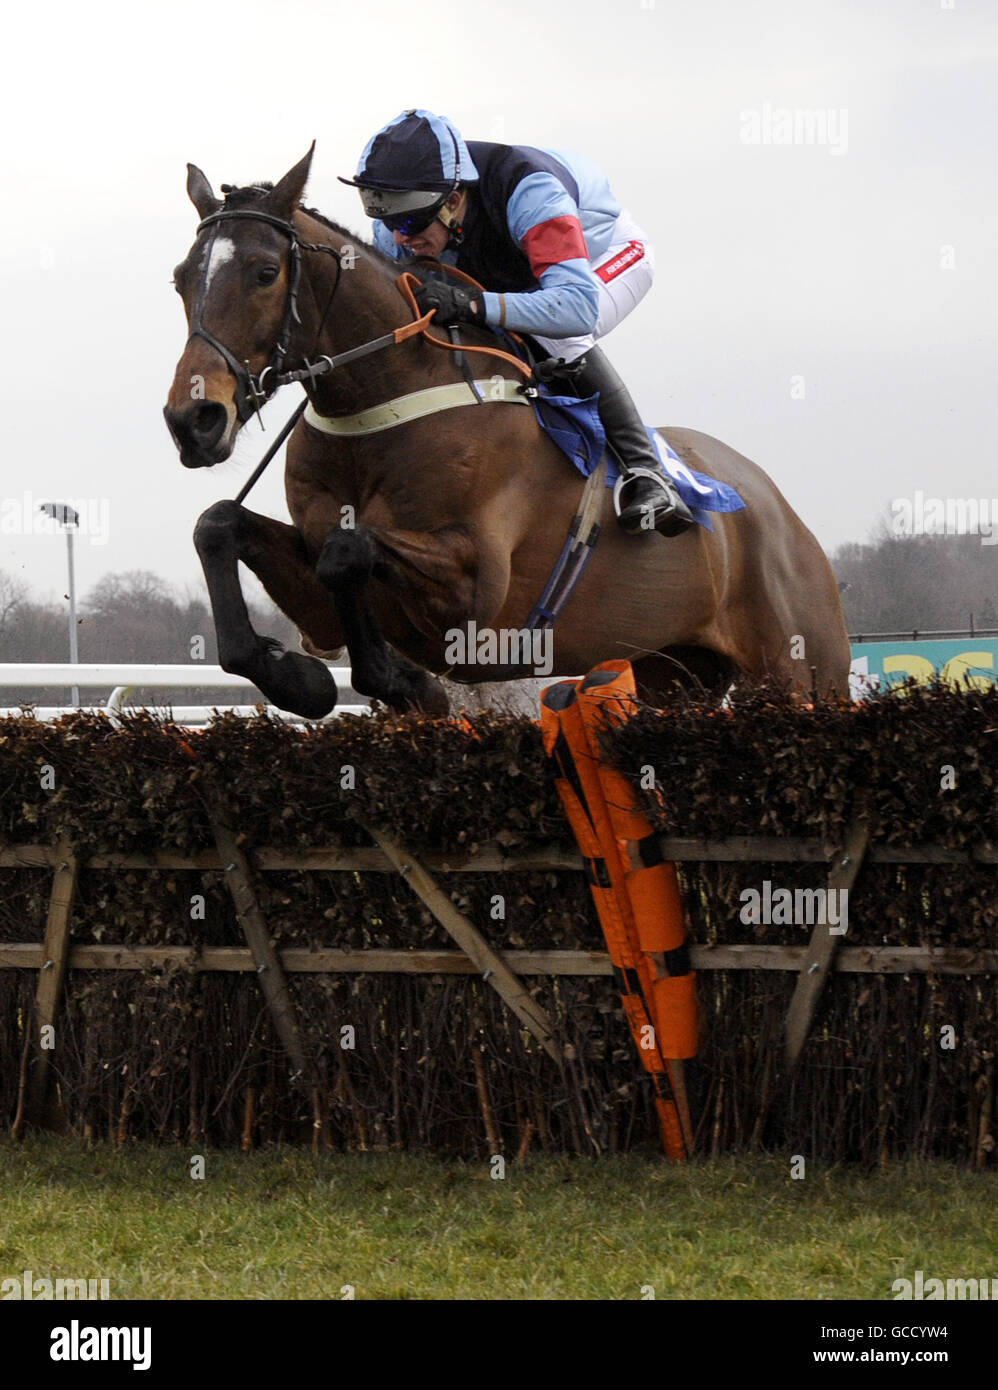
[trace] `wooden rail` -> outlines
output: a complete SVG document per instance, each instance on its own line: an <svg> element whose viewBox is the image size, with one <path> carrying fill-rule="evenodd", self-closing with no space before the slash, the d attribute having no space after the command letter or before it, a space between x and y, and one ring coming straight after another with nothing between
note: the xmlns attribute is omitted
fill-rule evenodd
<svg viewBox="0 0 998 1390"><path fill-rule="evenodd" d="M481 975L477 965L461 950L376 948L355 950L292 948L276 949L285 974L391 973ZM67 969L88 971L161 969L174 965L197 972L250 973L258 969L251 950L237 947L218 947L75 944L69 948ZM998 974L998 952L960 947L867 946L840 949L834 966L837 973L891 974L932 973L954 975ZM799 971L809 949L805 946L763 945L692 946L690 954L694 970L734 970ZM509 950L497 954L517 975L595 977L612 976L609 953L596 950ZM0 969L39 969L45 962L44 947L37 943L0 943Z"/></svg>
<svg viewBox="0 0 998 1390"><path fill-rule="evenodd" d="M558 845L541 845L512 853L497 844L414 857L394 839L373 826L365 828L375 843L368 846L295 849L245 847L227 820L221 797L212 805L215 846L190 853L103 854L82 859L70 844L0 846L0 869L49 869L53 879L44 943L0 943L0 969L33 969L39 972L33 1020L27 1031L14 1132L57 1125L60 1117L42 1030L55 1030L65 970L147 970L175 966L196 971L255 972L285 1051L312 1090L317 1141L324 1122L317 1080L303 1042L286 981L288 974L343 973L465 974L485 977L552 1056L557 1051L550 1022L518 978L522 976L611 976L610 956L604 951L495 951L429 874L585 871L578 853ZM325 872L400 873L461 948L456 950L360 950L277 948L272 942L253 882L259 872ZM69 937L74 894L80 871L120 869L224 872L247 943L247 948L73 943ZM729 945L692 947L691 956L695 970L768 970L797 972L798 981L786 1028L788 1058L794 1063L804 1046L823 985L832 973L998 975L998 952L957 947L844 946L821 925L806 946ZM776 862L824 865L830 889L852 888L862 863L908 865L997 865L998 849L987 843L958 852L937 845L869 846L869 827L857 812L842 844L830 847L818 839L748 836L708 839L660 836L663 858L672 862L767 864Z"/></svg>
<svg viewBox="0 0 998 1390"><path fill-rule="evenodd" d="M709 863L736 862L827 864L834 853L820 839L747 836L707 839L661 836L662 857L669 862ZM472 872L581 871L584 867L577 851L555 845L543 845L529 851L511 852L487 843L475 851L428 852L419 858L431 870L446 872ZM260 871L300 871L395 872L391 862L381 849L370 847L289 849L264 847L248 852L253 866ZM960 852L929 843L907 846L870 846L865 853L865 863L903 865L998 865L998 847L987 844ZM168 851L95 855L86 860L86 868L211 871L225 868L217 849L206 849L186 855ZM0 868L54 868L59 860L59 849L44 845L0 846Z"/></svg>

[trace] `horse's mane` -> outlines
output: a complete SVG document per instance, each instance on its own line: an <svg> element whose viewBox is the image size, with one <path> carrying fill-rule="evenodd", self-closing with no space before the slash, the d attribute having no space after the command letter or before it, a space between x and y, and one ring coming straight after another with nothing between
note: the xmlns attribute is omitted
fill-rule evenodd
<svg viewBox="0 0 998 1390"><path fill-rule="evenodd" d="M376 261L398 273L399 263L384 253L371 242L332 220L318 210L301 204L299 210L329 229L353 242L359 243ZM223 210L239 209L263 198L274 189L271 181L258 181L246 186L220 185L224 197Z"/></svg>

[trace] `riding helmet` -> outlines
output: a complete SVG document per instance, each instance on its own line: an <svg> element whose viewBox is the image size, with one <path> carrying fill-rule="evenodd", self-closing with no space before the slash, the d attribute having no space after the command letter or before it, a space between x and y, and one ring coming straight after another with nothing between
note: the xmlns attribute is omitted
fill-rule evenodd
<svg viewBox="0 0 998 1390"><path fill-rule="evenodd" d="M396 217L403 213L440 206L460 185L478 181L478 173L463 138L449 119L421 109L403 111L368 142L361 156L354 179L340 178L341 182L359 188L366 215L374 218Z"/></svg>

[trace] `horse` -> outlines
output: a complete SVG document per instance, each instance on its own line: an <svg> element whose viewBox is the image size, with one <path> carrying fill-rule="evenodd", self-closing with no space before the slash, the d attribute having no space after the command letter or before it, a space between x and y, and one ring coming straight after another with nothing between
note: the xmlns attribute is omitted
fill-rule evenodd
<svg viewBox="0 0 998 1390"><path fill-rule="evenodd" d="M290 524L255 513L235 500L220 500L201 514L193 536L209 589L222 668L251 680L275 707L317 719L334 709L338 689L326 663L348 649L354 689L398 711L417 710L435 718L450 711L439 676L466 684L499 678L472 653L455 664L448 638L456 631L520 631L553 570L579 502L581 478L528 410L486 396L483 400L363 434L332 434L301 417L287 441L285 481ZM184 467L212 467L229 457L240 429L283 381L301 380L316 418L349 417L416 391L465 380L455 353L437 346L431 322L400 289L400 265L302 203L315 145L276 184L222 185L220 200L200 169L188 164L187 192L200 217L195 241L173 276L186 311L189 334L163 411ZM747 505L669 539L653 531L630 535L606 518L590 562L557 621L548 675L573 676L611 658L629 658L645 698L661 706L683 685L722 695L741 678L769 678L804 700L814 694L847 696L850 653L836 582L820 545L759 466L718 440L690 428L659 430L687 466L732 485ZM240 585L237 562L246 564L301 633L301 652L253 631ZM484 355L498 340L488 329L462 326L462 350L505 388L520 377L511 359Z"/></svg>

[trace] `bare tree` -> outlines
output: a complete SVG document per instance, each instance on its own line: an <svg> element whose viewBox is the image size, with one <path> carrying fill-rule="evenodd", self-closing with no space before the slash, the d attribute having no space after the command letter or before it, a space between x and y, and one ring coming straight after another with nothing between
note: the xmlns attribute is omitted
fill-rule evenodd
<svg viewBox="0 0 998 1390"><path fill-rule="evenodd" d="M839 548L831 559L840 584L848 629L854 633L965 629L973 619L975 627L998 626L998 548L977 534L920 534L898 537L886 527L879 528L867 544L850 543Z"/></svg>
<svg viewBox="0 0 998 1390"><path fill-rule="evenodd" d="M21 606L27 601L28 595L27 585L21 580L4 571L0 571L0 637L8 629L8 625Z"/></svg>

